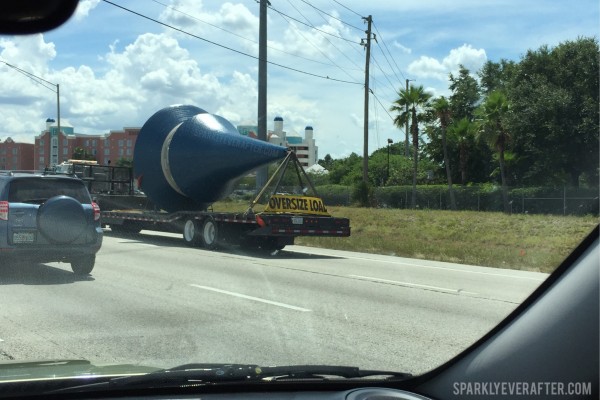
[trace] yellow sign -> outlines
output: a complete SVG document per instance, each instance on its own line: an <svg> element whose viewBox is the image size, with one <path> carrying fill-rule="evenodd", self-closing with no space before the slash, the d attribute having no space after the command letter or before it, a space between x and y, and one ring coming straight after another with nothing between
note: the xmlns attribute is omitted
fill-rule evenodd
<svg viewBox="0 0 600 400"><path fill-rule="evenodd" d="M321 215L330 216L321 198L303 196L289 195L274 195L270 197L268 206L266 207L265 212L282 213L308 214L313 215Z"/></svg>

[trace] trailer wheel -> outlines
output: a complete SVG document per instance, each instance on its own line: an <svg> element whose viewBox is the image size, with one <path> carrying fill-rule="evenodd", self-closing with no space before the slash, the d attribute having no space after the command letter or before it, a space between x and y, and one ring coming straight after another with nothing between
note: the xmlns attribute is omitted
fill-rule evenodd
<svg viewBox="0 0 600 400"><path fill-rule="evenodd" d="M213 218L207 217L204 221L202 225L202 231L201 229L202 237L202 241L205 248L209 249L213 249L217 247L218 237L218 228Z"/></svg>
<svg viewBox="0 0 600 400"><path fill-rule="evenodd" d="M202 243L201 231L199 222L195 219L189 219L185 221L183 229L183 238L186 244L190 246L195 247L200 246Z"/></svg>

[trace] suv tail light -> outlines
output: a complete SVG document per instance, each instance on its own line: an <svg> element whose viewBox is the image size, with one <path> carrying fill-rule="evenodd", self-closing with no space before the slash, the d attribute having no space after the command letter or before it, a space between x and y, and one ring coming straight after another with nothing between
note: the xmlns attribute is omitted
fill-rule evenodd
<svg viewBox="0 0 600 400"><path fill-rule="evenodd" d="M7 201L0 201L0 220L8 220L9 206L9 202Z"/></svg>
<svg viewBox="0 0 600 400"><path fill-rule="evenodd" d="M92 202L92 204L94 215L94 221L98 221L100 218L100 213L101 215L100 209L97 203L96 202ZM0 209L1 211L1 207Z"/></svg>

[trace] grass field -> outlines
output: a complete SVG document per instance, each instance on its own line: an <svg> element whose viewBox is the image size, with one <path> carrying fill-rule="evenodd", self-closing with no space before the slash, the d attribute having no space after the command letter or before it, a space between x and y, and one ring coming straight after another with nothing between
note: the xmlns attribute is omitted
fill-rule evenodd
<svg viewBox="0 0 600 400"><path fill-rule="evenodd" d="M296 244L309 246L398 256L476 265L547 272L552 272L570 252L598 223L598 218L590 216L577 217L573 216L506 214L487 212L422 210L374 209L347 207L327 207L333 216L350 218L352 233L350 238L321 238L301 237L296 239ZM215 209L232 209L233 203L225 203Z"/></svg>

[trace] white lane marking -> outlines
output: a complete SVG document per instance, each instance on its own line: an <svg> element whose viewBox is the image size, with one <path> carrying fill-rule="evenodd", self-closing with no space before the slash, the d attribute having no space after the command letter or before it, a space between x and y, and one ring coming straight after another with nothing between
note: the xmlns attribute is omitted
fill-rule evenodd
<svg viewBox="0 0 600 400"><path fill-rule="evenodd" d="M466 270L446 267L436 266L431 266L420 264L401 262L402 261L384 260L371 258L351 256L345 255L341 255L341 257L348 259L360 260L367 261L387 263L392 264L409 266L422 268L439 269L446 271L460 272L486 275L503 277L507 278L524 279L539 281L541 282L545 280L549 274L546 274L546 277L533 277L514 275L510 275L490 272ZM311 251L301 251L306 253L311 254L326 256L331 256L331 254L321 253Z"/></svg>
<svg viewBox="0 0 600 400"><path fill-rule="evenodd" d="M309 312L312 310L304 308L291 305L279 302L277 302L261 298L245 295L240 293L232 292L220 289L194 284L190 284L190 286L223 294L245 299L264 303L294 310L304 312Z"/></svg>
<svg viewBox="0 0 600 400"><path fill-rule="evenodd" d="M395 284L402 286L412 287L417 288L421 288L434 290L458 294L462 294L477 295L477 293L462 290L458 289L453 289L434 286L418 284L385 279L379 278L356 275L349 275L349 277L357 278L371 281Z"/></svg>

